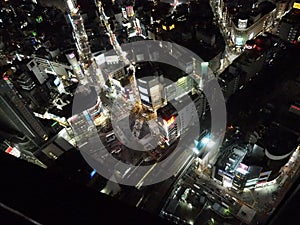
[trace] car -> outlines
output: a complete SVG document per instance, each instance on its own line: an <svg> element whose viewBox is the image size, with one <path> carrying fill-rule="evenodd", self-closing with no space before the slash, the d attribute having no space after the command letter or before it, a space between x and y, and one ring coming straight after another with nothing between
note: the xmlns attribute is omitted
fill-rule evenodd
<svg viewBox="0 0 300 225"><path fill-rule="evenodd" d="M110 153L114 154L118 154L123 150L119 147L117 147Z"/></svg>

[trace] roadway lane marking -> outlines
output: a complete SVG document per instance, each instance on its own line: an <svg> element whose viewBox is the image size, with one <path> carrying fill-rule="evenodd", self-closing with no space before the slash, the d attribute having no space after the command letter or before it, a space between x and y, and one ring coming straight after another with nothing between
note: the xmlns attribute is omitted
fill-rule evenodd
<svg viewBox="0 0 300 225"><path fill-rule="evenodd" d="M142 184L143 180L148 176L153 169L157 166L158 162L157 162L154 164L153 165L145 174L140 180L135 187L139 189L139 188Z"/></svg>

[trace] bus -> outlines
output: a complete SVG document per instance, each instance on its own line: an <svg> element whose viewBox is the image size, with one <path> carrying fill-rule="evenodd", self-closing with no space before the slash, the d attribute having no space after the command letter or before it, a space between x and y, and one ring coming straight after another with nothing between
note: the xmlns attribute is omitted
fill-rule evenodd
<svg viewBox="0 0 300 225"><path fill-rule="evenodd" d="M116 138L114 132L110 132L110 133L106 135L106 142L109 143L115 140Z"/></svg>

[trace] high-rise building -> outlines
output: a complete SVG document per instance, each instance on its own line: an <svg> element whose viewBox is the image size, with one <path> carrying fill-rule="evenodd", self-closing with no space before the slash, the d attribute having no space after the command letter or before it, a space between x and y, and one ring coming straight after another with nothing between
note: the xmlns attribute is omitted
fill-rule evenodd
<svg viewBox="0 0 300 225"><path fill-rule="evenodd" d="M44 84L47 80L48 82L49 75L52 75L56 77L55 85L56 85L58 90L60 93L64 92L64 87L63 78L69 78L71 67L67 65L60 63L37 57L34 57L27 65L28 69L33 72L36 78L40 84Z"/></svg>
<svg viewBox="0 0 300 225"><path fill-rule="evenodd" d="M232 184L232 188L238 191L243 191L243 190L245 187L247 180L248 173L248 169L249 167L247 165L240 163L238 168L236 169Z"/></svg>
<svg viewBox="0 0 300 225"><path fill-rule="evenodd" d="M287 14L283 17L279 25L278 31L277 32L278 36L284 40L289 41L287 42L293 43L295 44L300 42L300 3L294 3L293 9Z"/></svg>
<svg viewBox="0 0 300 225"><path fill-rule="evenodd" d="M159 108L162 104L161 89L161 85L157 77L143 77L145 78L141 78L137 79L137 83L139 92L139 94L141 101L144 105L149 107L155 109Z"/></svg>
<svg viewBox="0 0 300 225"><path fill-rule="evenodd" d="M32 144L32 146L38 146L45 142L44 141L48 139L48 134L45 128L40 121L36 118L23 100L21 96L17 91L12 84L9 79L0 79L0 111L1 117L0 121L1 125L5 127L10 130L17 135L21 135L25 142L29 140Z"/></svg>
<svg viewBox="0 0 300 225"><path fill-rule="evenodd" d="M175 142L179 135L178 128L179 124L178 117L178 113L174 106L172 104L168 103L167 105L157 110L158 120L160 127L161 133L168 144L173 144L171 143Z"/></svg>
<svg viewBox="0 0 300 225"><path fill-rule="evenodd" d="M92 54L89 42L87 33L84 25L84 21L76 2L72 0L68 0L66 1L68 8L68 17L71 23L73 30L73 35L79 57L80 67L81 71L80 73L79 68L76 64L74 59L74 64L77 70L77 75L81 82L82 83L92 82L93 83L99 83L100 85L104 85L104 80L101 71L98 67ZM72 53L71 55L67 56L68 60L73 57Z"/></svg>
<svg viewBox="0 0 300 225"><path fill-rule="evenodd" d="M137 87L141 101L142 104L147 107L151 109L157 109L162 106L162 101L161 90L162 86L158 76L157 77L157 73L152 66L152 65L147 63L137 67L136 72L136 77Z"/></svg>
<svg viewBox="0 0 300 225"><path fill-rule="evenodd" d="M231 38L234 44L238 47L243 46L247 40L249 40L256 36L260 33L271 27L276 16L276 6L272 3L268 1L262 1L256 6L254 3L254 8L250 7L244 12L235 13L232 17L232 21ZM244 1L243 5L244 4L249 1Z"/></svg>
<svg viewBox="0 0 300 225"><path fill-rule="evenodd" d="M206 112L207 111L209 110L208 107L209 106L206 98L203 92L199 92L201 93L195 93L190 95L191 98L193 102L195 107L198 114L198 118L200 119L204 117Z"/></svg>

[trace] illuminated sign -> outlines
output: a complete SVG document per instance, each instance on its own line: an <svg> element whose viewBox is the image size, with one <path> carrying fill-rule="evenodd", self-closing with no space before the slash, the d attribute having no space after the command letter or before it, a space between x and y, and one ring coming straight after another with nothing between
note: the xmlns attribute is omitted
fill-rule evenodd
<svg viewBox="0 0 300 225"><path fill-rule="evenodd" d="M90 178L93 178L97 172L98 171L94 170L90 173Z"/></svg>
<svg viewBox="0 0 300 225"><path fill-rule="evenodd" d="M175 28L175 25L173 24L167 27L166 25L162 25L162 29L167 31L169 27L169 30L171 30Z"/></svg>
<svg viewBox="0 0 300 225"><path fill-rule="evenodd" d="M293 5L293 8L298 9L300 9L300 3L295 2Z"/></svg>
<svg viewBox="0 0 300 225"><path fill-rule="evenodd" d="M146 102L150 103L150 101L149 97L140 93L140 96L141 100L145 101Z"/></svg>
<svg viewBox="0 0 300 225"><path fill-rule="evenodd" d="M160 87L159 85L155 85L155 86L150 88L150 91L152 102L156 102L160 101Z"/></svg>
<svg viewBox="0 0 300 225"><path fill-rule="evenodd" d="M75 13L77 13L78 9L78 8L75 7L75 3L71 0L67 0L67 5L70 11L70 12Z"/></svg>
<svg viewBox="0 0 300 225"><path fill-rule="evenodd" d="M247 24L248 20L246 19L239 19L238 22L238 28L241 29L246 29L247 28Z"/></svg>
<svg viewBox="0 0 300 225"><path fill-rule="evenodd" d="M175 121L176 119L173 115L170 119L166 120L163 121L168 125L166 126L168 126L172 125Z"/></svg>
<svg viewBox="0 0 300 225"><path fill-rule="evenodd" d="M126 19L127 19L127 14L125 8L121 8L123 17Z"/></svg>
<svg viewBox="0 0 300 225"><path fill-rule="evenodd" d="M296 110L299 111L300 111L300 107L294 106L296 105L291 105L291 108Z"/></svg>
<svg viewBox="0 0 300 225"><path fill-rule="evenodd" d="M57 77L54 81L55 86L59 86L60 82L60 79Z"/></svg>
<svg viewBox="0 0 300 225"><path fill-rule="evenodd" d="M209 133L207 134L198 142L199 141L195 141L196 148L199 150L200 150L207 145L210 141L210 135Z"/></svg>
<svg viewBox="0 0 300 225"><path fill-rule="evenodd" d="M253 32L250 34L248 39L253 39L254 36L254 32Z"/></svg>
<svg viewBox="0 0 300 225"><path fill-rule="evenodd" d="M68 53L68 57L71 59L73 59L75 57L75 53L73 52L69 54Z"/></svg>
<svg viewBox="0 0 300 225"><path fill-rule="evenodd" d="M246 165L242 163L240 163L239 166L236 171L244 175L248 173L248 168L250 168Z"/></svg>
<svg viewBox="0 0 300 225"><path fill-rule="evenodd" d="M43 17L41 16L39 16L35 19L37 23L41 23L43 21Z"/></svg>
<svg viewBox="0 0 300 225"><path fill-rule="evenodd" d="M256 48L256 45L254 44L255 45L247 44L245 46L246 49L252 49Z"/></svg>
<svg viewBox="0 0 300 225"><path fill-rule="evenodd" d="M249 167L246 165L242 163L239 164L239 168L240 168L244 170L248 170Z"/></svg>
<svg viewBox="0 0 300 225"><path fill-rule="evenodd" d="M119 59L118 55L113 55L111 56L105 56L105 59L107 63L118 63Z"/></svg>
<svg viewBox="0 0 300 225"><path fill-rule="evenodd" d="M267 181L272 171L268 171L260 173L259 179L259 183L263 181Z"/></svg>
<svg viewBox="0 0 300 225"><path fill-rule="evenodd" d="M127 16L130 17L134 16L134 13L133 6L127 6L126 8Z"/></svg>
<svg viewBox="0 0 300 225"><path fill-rule="evenodd" d="M236 44L237 45L243 45L244 41L244 38L242 37L236 37L236 42L235 40Z"/></svg>
<svg viewBox="0 0 300 225"><path fill-rule="evenodd" d="M139 91L147 95L148 95L148 90L147 89L140 86L138 86Z"/></svg>
<svg viewBox="0 0 300 225"><path fill-rule="evenodd" d="M17 149L13 147L9 146L5 151L5 152L18 158L21 156L21 152Z"/></svg>
<svg viewBox="0 0 300 225"><path fill-rule="evenodd" d="M228 177L233 179L234 177L235 176L227 172L220 169L219 168L218 173L219 175L223 176L224 175Z"/></svg>

